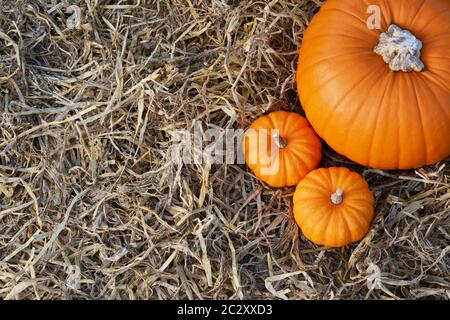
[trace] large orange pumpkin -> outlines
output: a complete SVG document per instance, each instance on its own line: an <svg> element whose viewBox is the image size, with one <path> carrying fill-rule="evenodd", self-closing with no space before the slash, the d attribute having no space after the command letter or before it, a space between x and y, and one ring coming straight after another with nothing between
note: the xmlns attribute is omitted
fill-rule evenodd
<svg viewBox="0 0 450 320"><path fill-rule="evenodd" d="M244 137L244 151L246 163L258 178L273 187L277 187L294 186L309 172L317 167L321 159L321 141L304 117L294 112L277 111L260 117L254 121Z"/></svg>
<svg viewBox="0 0 450 320"><path fill-rule="evenodd" d="M374 198L366 182L360 175L345 168L321 168L311 172L298 184L293 198L294 206L294 218L305 236L314 243L332 247L340 247L359 240L368 232L374 212Z"/></svg>
<svg viewBox="0 0 450 320"><path fill-rule="evenodd" d="M450 0L327 0L313 20L305 33L300 53L297 78L299 96L308 119L315 130L333 149L360 164L381 169L408 169L434 163L450 156ZM377 9L380 13L380 29L376 29Z"/></svg>

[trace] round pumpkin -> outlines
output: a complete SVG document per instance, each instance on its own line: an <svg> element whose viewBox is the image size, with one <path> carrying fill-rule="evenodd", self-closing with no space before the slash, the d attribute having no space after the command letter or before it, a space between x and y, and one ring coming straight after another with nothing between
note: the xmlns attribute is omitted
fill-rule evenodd
<svg viewBox="0 0 450 320"><path fill-rule="evenodd" d="M415 168L444 159L450 154L450 0L378 0L366 1L344 0L328 0L313 19L304 35L297 72L298 93L307 117L314 129L333 149L360 164L381 169L404 169Z"/></svg>
<svg viewBox="0 0 450 320"><path fill-rule="evenodd" d="M317 167L321 159L321 150L322 148L320 139L313 130L305 118L298 114L293 112L277 111L261 117L255 120L247 131L244 136L244 153L246 163L258 178L273 187L277 187L294 186L309 172Z"/></svg>
<svg viewBox="0 0 450 320"><path fill-rule="evenodd" d="M321 168L310 172L297 186L293 200L293 210L295 221L299 226L306 238L317 244L332 247L340 247L361 240L368 232L374 213L374 199L368 185L361 175L343 167L334 167L332 168Z"/></svg>

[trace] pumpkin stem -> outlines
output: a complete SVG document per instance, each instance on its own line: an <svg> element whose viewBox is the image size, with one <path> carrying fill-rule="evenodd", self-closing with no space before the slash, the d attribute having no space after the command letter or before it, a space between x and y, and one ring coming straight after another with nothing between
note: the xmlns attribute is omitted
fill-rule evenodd
<svg viewBox="0 0 450 320"><path fill-rule="evenodd" d="M340 205L342 203L343 199L343 193L344 193L342 189L338 188L335 193L334 192L331 196L331 199L332 203L336 205Z"/></svg>
<svg viewBox="0 0 450 320"><path fill-rule="evenodd" d="M416 38L410 31L402 29L395 24L391 24L389 27L387 32L380 34L379 40L379 44L374 48L374 52L380 55L389 66L392 71L398 71L409 72L414 71L421 72L426 68L420 58L423 45L421 41Z"/></svg>
<svg viewBox="0 0 450 320"><path fill-rule="evenodd" d="M288 143L286 139L280 136L281 135L277 132L276 132L272 134L272 137L276 146L281 149L287 147Z"/></svg>

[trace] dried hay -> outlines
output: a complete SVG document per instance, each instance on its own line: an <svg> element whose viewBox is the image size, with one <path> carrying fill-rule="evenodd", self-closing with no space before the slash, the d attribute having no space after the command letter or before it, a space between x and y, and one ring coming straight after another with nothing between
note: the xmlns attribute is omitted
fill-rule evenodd
<svg viewBox="0 0 450 320"><path fill-rule="evenodd" d="M173 147L170 137L176 129L193 129L195 121L200 121L203 128L244 128L262 113L281 108L302 112L296 94L294 74L299 46L306 26L321 4L320 0L270 1L182 0L117 2L96 0L70 1L81 8L82 22L74 30L67 27L69 1L17 0L0 0L0 35L0 297L4 299L272 299L349 299L450 298L450 188L449 161L415 171L384 172L356 166L329 149L325 150L323 166L343 165L362 173L373 188L377 203L376 214L371 231L362 242L342 249L326 249L309 243L298 230L291 216L293 187L275 191L263 185L242 165L183 164L171 162L168 155Z"/></svg>

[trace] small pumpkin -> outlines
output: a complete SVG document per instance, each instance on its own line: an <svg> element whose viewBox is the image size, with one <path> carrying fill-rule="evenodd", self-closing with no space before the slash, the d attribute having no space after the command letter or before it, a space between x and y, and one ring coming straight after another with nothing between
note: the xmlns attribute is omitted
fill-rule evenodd
<svg viewBox="0 0 450 320"><path fill-rule="evenodd" d="M297 186L293 199L293 210L295 221L299 226L306 238L317 244L332 247L340 247L361 240L368 232L374 213L374 199L367 183L359 174L342 167L333 167L331 168L320 168L309 173Z"/></svg>
<svg viewBox="0 0 450 320"><path fill-rule="evenodd" d="M307 117L315 131L335 150L362 165L382 169L408 169L434 163L450 156L450 32L450 0L376 0L366 1L344 0L327 0L313 20L305 33L300 51L297 73L298 94ZM376 25L377 18L380 23Z"/></svg>
<svg viewBox="0 0 450 320"><path fill-rule="evenodd" d="M309 172L317 167L320 164L322 147L320 139L311 127L305 118L295 112L277 111L262 116L254 121L244 136L244 153L246 163L258 178L273 187L277 187L294 186Z"/></svg>

